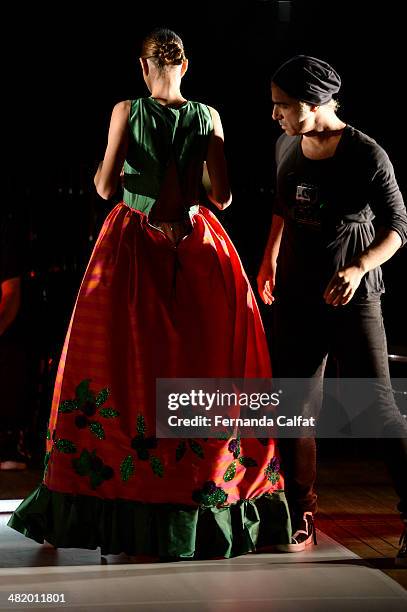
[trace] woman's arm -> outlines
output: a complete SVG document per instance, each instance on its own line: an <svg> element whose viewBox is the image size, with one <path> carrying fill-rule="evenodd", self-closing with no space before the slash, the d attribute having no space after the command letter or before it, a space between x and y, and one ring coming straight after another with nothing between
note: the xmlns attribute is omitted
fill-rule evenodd
<svg viewBox="0 0 407 612"><path fill-rule="evenodd" d="M130 101L121 101L113 108L108 136L108 141L104 159L100 163L94 178L94 182L97 192L102 198L107 200L113 196L117 189L123 164L126 158L128 143L128 121L130 109Z"/></svg>
<svg viewBox="0 0 407 612"><path fill-rule="evenodd" d="M222 124L219 114L215 109L208 107L211 113L213 122L213 130L209 140L206 164L210 182L210 189L208 192L208 198L218 209L222 210L228 207L232 201L232 197L228 177L226 161L224 153L224 137Z"/></svg>

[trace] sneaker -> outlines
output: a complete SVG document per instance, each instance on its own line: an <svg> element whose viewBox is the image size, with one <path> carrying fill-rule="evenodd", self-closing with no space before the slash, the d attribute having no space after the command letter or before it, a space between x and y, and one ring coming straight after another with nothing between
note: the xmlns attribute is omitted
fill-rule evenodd
<svg viewBox="0 0 407 612"><path fill-rule="evenodd" d="M400 537L399 544L399 550L396 556L395 562L396 566L401 567L407 567L407 524Z"/></svg>
<svg viewBox="0 0 407 612"><path fill-rule="evenodd" d="M272 548L280 552L299 552L304 550L306 546L312 543L316 546L317 542L316 533L313 516L312 512L305 512L299 523L295 523L296 529L292 536L290 543L276 545Z"/></svg>

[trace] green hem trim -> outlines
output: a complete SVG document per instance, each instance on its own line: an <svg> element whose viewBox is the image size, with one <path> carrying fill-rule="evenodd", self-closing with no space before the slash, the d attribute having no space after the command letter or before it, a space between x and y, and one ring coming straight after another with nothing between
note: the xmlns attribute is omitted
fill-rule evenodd
<svg viewBox="0 0 407 612"><path fill-rule="evenodd" d="M214 507L184 506L172 504L151 504L121 499L104 499L93 496L67 494L50 490L42 483L19 506L8 521L7 525L39 543L46 541L58 548L74 548L95 549L100 547L102 555L125 553L132 555L145 555L176 559L199 559L219 557L228 558L255 551L272 545L289 543L291 539L291 526L288 507L284 492L280 491L264 495L254 500L243 500L226 507Z"/></svg>

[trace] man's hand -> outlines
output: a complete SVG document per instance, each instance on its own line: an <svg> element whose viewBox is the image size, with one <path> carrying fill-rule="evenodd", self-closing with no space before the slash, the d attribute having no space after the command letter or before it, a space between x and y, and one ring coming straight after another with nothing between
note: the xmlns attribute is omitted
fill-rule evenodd
<svg viewBox="0 0 407 612"><path fill-rule="evenodd" d="M276 300L272 294L274 289L275 281L275 274L269 266L262 265L258 274L257 279L258 290L262 300L265 304L270 305Z"/></svg>
<svg viewBox="0 0 407 612"><path fill-rule="evenodd" d="M341 269L333 275L323 295L325 302L333 306L339 306L346 305L352 298L360 284L365 272L358 265L351 265Z"/></svg>
<svg viewBox="0 0 407 612"><path fill-rule="evenodd" d="M279 250L284 228L284 218L278 215L273 214L270 232L267 244L257 279L258 289L262 301L267 305L270 305L276 300L272 294L274 290Z"/></svg>

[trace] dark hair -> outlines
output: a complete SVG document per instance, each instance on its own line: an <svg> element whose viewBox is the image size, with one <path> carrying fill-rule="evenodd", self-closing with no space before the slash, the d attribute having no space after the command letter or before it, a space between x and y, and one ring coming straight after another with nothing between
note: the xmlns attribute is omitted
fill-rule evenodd
<svg viewBox="0 0 407 612"><path fill-rule="evenodd" d="M146 59L149 58L154 59L157 66L161 69L168 65L180 65L186 58L182 41L180 37L174 32L166 28L158 28L149 34L144 40L142 44L142 50L141 57Z"/></svg>

